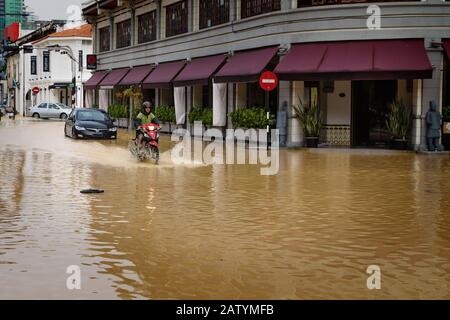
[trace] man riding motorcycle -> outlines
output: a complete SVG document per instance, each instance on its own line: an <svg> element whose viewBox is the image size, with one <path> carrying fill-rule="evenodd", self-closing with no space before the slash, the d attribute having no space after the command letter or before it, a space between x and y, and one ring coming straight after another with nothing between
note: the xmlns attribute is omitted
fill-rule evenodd
<svg viewBox="0 0 450 320"><path fill-rule="evenodd" d="M139 129L139 126L145 124L154 123L159 125L159 122L155 115L154 115L152 111L153 107L151 103L147 101L143 103L142 111L139 113L134 121L134 124L136 128L136 136L138 148L138 152L142 146L143 148L143 142L144 134L143 129Z"/></svg>

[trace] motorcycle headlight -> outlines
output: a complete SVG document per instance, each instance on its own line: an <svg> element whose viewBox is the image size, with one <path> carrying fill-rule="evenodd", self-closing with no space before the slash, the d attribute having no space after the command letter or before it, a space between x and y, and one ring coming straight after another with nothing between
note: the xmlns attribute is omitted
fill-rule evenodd
<svg viewBox="0 0 450 320"><path fill-rule="evenodd" d="M109 131L114 132L118 131L117 130L117 128L115 127L111 128L110 127Z"/></svg>
<svg viewBox="0 0 450 320"><path fill-rule="evenodd" d="M154 126L150 126L149 129L151 131L155 130L155 127Z"/></svg>
<svg viewBox="0 0 450 320"><path fill-rule="evenodd" d="M75 129L79 131L82 131L87 130L83 127L79 126L75 126Z"/></svg>

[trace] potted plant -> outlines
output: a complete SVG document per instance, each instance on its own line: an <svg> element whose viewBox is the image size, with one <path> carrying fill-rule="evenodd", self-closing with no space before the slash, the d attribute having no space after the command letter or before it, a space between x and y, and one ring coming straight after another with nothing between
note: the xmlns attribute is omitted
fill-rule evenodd
<svg viewBox="0 0 450 320"><path fill-rule="evenodd" d="M189 122L190 124L194 124L194 122L199 121L203 121L203 108L201 107L195 107L191 109L188 116Z"/></svg>
<svg viewBox="0 0 450 320"><path fill-rule="evenodd" d="M411 107L405 105L402 100L394 100L390 105L390 111L388 115L387 114L386 127L387 129L392 136L390 143L391 148L400 150L404 150L408 148L409 142L409 136L412 124L413 116Z"/></svg>
<svg viewBox="0 0 450 320"><path fill-rule="evenodd" d="M128 119L129 115L128 114L129 110L127 105L115 104L108 106L108 114L109 114L111 118L113 118L117 119L117 123L118 127L127 128L128 126Z"/></svg>
<svg viewBox="0 0 450 320"><path fill-rule="evenodd" d="M319 106L315 103L310 106L305 106L299 96L299 105L294 105L293 108L295 115L300 121L301 126L306 143L307 148L317 148L319 143L320 131L322 127L323 119L323 113Z"/></svg>
<svg viewBox="0 0 450 320"><path fill-rule="evenodd" d="M446 106L448 107L444 107L442 111L443 124L444 128L449 128L449 131L448 129L447 133L450 133L450 110L450 106ZM445 133L445 130L444 131Z"/></svg>
<svg viewBox="0 0 450 320"><path fill-rule="evenodd" d="M213 118L213 112L212 108L194 107L189 113L188 117L189 121L190 124L194 124L194 122L202 122L203 125L207 128L212 126Z"/></svg>
<svg viewBox="0 0 450 320"><path fill-rule="evenodd" d="M213 124L213 109L211 108L204 108L203 110L202 119L203 123L206 127L207 128L211 128Z"/></svg>
<svg viewBox="0 0 450 320"><path fill-rule="evenodd" d="M234 128L251 129L266 129L267 126L272 127L275 123L275 116L271 113L269 119L267 119L267 111L263 108L256 107L254 108L246 108L238 109L230 113L231 120Z"/></svg>
<svg viewBox="0 0 450 320"><path fill-rule="evenodd" d="M266 129L268 125L270 129L275 125L275 115L271 114L269 116L269 120L267 117L267 112L264 108L258 107L253 108L244 108L238 109L230 113L229 117L230 116L232 124L235 129L242 129L245 131L249 129ZM258 140L250 142L258 142Z"/></svg>
<svg viewBox="0 0 450 320"><path fill-rule="evenodd" d="M168 132L172 132L172 125L176 123L176 116L175 109L174 107L164 106L160 106L156 108L155 114L157 118L161 123L161 124L169 127L164 129L164 131Z"/></svg>

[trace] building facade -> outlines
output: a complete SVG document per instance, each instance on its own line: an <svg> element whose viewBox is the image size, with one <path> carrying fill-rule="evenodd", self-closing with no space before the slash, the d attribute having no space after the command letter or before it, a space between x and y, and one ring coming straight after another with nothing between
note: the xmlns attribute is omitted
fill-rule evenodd
<svg viewBox="0 0 450 320"><path fill-rule="evenodd" d="M153 99L157 105L175 105L178 124L186 123L186 114L193 106L214 107L214 126L225 128L232 126L229 114L237 109L267 105L264 92L259 88L258 79L263 70L273 70L281 80L277 89L270 94L268 107L274 115L280 107L287 106L291 116L292 106L300 103L308 105L317 104L324 111L325 119L321 135L322 142L335 146L384 146L388 139L385 126L387 109L392 101L400 100L412 107L414 116L410 141L415 149L425 148L425 117L430 101L434 101L440 110L449 103L448 80L448 55L445 51L445 45L450 37L450 2L439 0L417 1L391 1L265 0L161 0L133 1L106 0L87 2L82 9L85 17L94 27L94 50L98 57L98 71L88 83L89 104L97 104L105 108L114 101L114 88L123 85L140 85L146 98ZM293 146L303 145L304 139L298 119L290 117L288 125L288 145ZM148 73L137 75L147 66ZM218 95L222 96L222 100L212 98Z"/></svg>
<svg viewBox="0 0 450 320"><path fill-rule="evenodd" d="M23 18L23 11L24 7L23 0L0 0L0 40L3 40L3 31L5 27L15 22L21 23Z"/></svg>
<svg viewBox="0 0 450 320"><path fill-rule="evenodd" d="M33 52L26 52L22 50L8 58L7 75L7 83L9 90L8 104L11 108L15 108L20 115L28 115L28 110L33 106L45 102L62 103L69 106L83 106L83 84L92 74L86 69L86 56L93 53L91 25L85 24L79 27L65 30L63 28L49 33L46 29L53 30L51 24L33 32L37 35L30 34L28 38L22 38L17 41L22 47L30 44L33 48ZM73 80L74 76L76 80L76 93L73 92ZM33 89L39 89L37 93L33 93Z"/></svg>
<svg viewBox="0 0 450 320"><path fill-rule="evenodd" d="M54 33L33 43L34 51L26 59L26 72L29 76L29 88L27 91L27 105L34 105L44 102L53 102L62 103L69 106L75 105L78 106L83 106L83 83L90 78L91 74L86 68L86 56L93 53L92 36L91 25L86 24L77 28L69 29ZM73 98L76 100L72 103L72 97L73 77L76 77L76 94ZM31 88L40 88L39 93L35 94L31 92ZM55 49L54 46L60 46L62 49ZM71 59L70 54L74 57L75 61Z"/></svg>

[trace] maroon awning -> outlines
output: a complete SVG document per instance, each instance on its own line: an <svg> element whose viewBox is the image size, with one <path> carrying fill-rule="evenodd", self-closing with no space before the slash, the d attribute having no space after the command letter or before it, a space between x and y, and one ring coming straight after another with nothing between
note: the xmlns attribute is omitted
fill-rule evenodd
<svg viewBox="0 0 450 320"><path fill-rule="evenodd" d="M163 63L157 66L153 72L151 72L149 76L144 80L142 85L144 89L155 88L166 88L170 87L173 80L180 72L186 64L186 61L177 61L173 62Z"/></svg>
<svg viewBox="0 0 450 320"><path fill-rule="evenodd" d="M450 60L450 39L444 39L443 42L443 47L445 52L446 52L448 60L449 58Z"/></svg>
<svg viewBox="0 0 450 320"><path fill-rule="evenodd" d="M269 47L260 49L238 52L233 55L214 77L214 82L218 83L233 82L254 82L258 80L261 74L278 52L278 47Z"/></svg>
<svg viewBox="0 0 450 320"><path fill-rule="evenodd" d="M218 69L222 66L225 60L226 56L224 55L220 55L216 56L212 56L199 58L193 60L189 63L186 66L173 81L175 87L180 87L184 86L201 85L207 85L210 79Z"/></svg>
<svg viewBox="0 0 450 320"><path fill-rule="evenodd" d="M99 84L106 76L108 73L108 71L96 71L91 77L91 78L84 83L84 88L87 89L96 89L96 88Z"/></svg>
<svg viewBox="0 0 450 320"><path fill-rule="evenodd" d="M288 53L275 68L275 72L281 80L320 80L324 79L341 80L413 79L432 78L432 67L426 52L423 39L402 39L396 40L344 41L297 44L293 45Z"/></svg>
<svg viewBox="0 0 450 320"><path fill-rule="evenodd" d="M121 80L125 77L130 70L129 68L123 68L121 69L116 69L111 71L99 84L100 87L112 87L119 84Z"/></svg>
<svg viewBox="0 0 450 320"><path fill-rule="evenodd" d="M154 67L150 65L146 65L144 66L139 66L132 68L126 76L120 81L119 85L128 86L141 84L144 79L150 74L154 68Z"/></svg>

